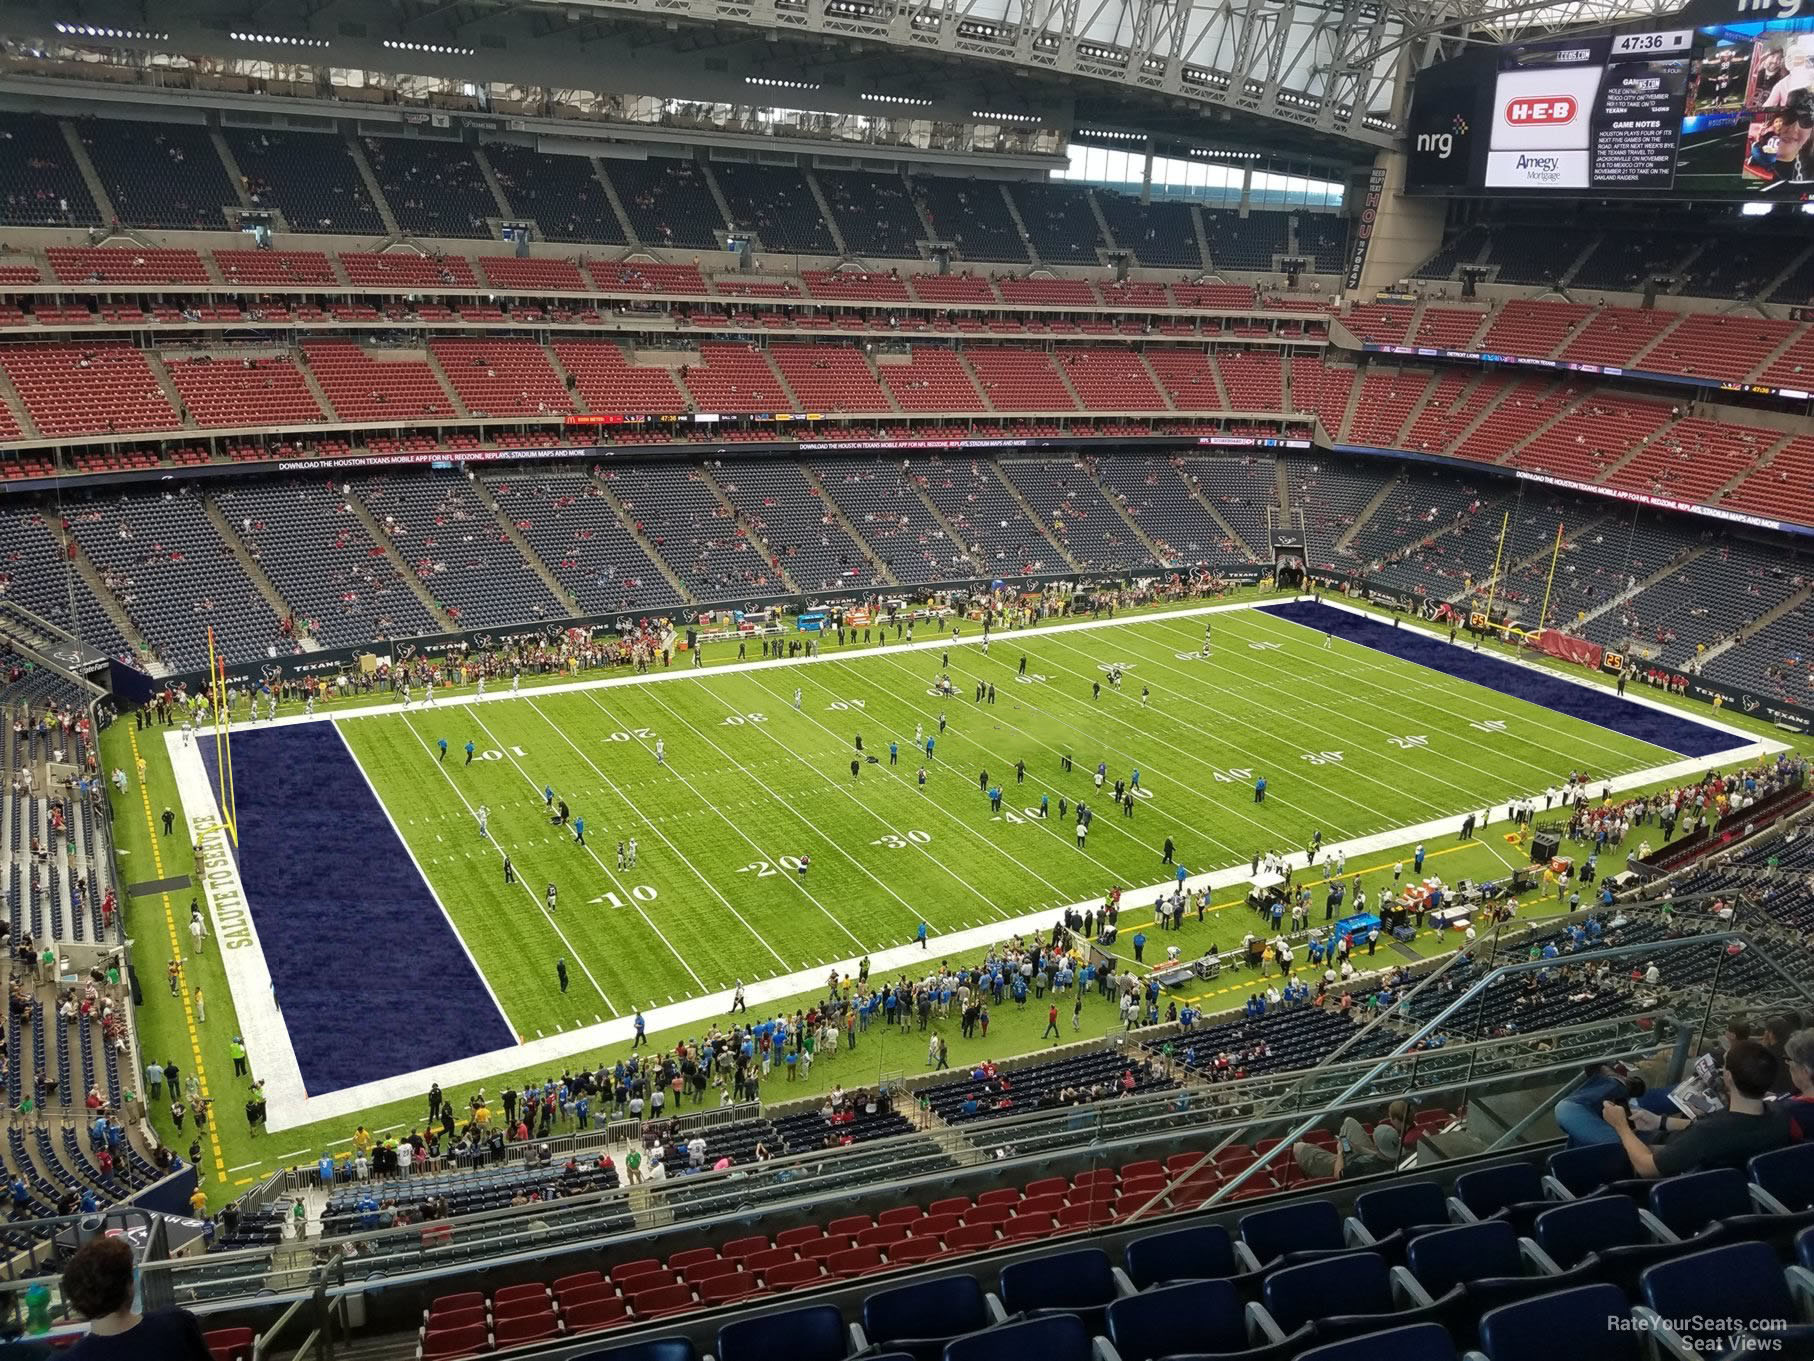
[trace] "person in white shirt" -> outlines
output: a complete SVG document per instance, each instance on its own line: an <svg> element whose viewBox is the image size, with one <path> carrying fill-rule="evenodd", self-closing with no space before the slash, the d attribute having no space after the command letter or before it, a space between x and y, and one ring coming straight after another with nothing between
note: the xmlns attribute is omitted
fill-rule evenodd
<svg viewBox="0 0 1814 1361"><path fill-rule="evenodd" d="M409 1172L414 1153L413 1145L406 1140L399 1143L396 1151L397 1163L400 1172L405 1174Z"/></svg>
<svg viewBox="0 0 1814 1361"><path fill-rule="evenodd" d="M702 1135L696 1135L687 1144L689 1161L694 1167L703 1166L706 1156L706 1142Z"/></svg>

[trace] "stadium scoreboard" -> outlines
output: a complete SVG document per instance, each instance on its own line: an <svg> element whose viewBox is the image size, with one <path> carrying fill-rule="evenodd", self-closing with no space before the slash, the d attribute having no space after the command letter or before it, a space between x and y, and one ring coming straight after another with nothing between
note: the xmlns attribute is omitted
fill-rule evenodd
<svg viewBox="0 0 1814 1361"><path fill-rule="evenodd" d="M1406 188L1409 193L1609 197L1753 198L1814 202L1814 16L1802 18L1799 0L1707 0L1683 12L1670 27L1575 36L1482 49L1418 74L1408 127Z"/></svg>

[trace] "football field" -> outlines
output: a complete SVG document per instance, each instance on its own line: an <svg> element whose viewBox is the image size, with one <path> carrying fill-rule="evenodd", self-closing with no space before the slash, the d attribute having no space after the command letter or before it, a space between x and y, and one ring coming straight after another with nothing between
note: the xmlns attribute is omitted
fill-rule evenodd
<svg viewBox="0 0 1814 1361"><path fill-rule="evenodd" d="M274 997L299 1066L296 1096L391 1094L392 1080L525 1043L545 1053L576 1052L648 1011L650 1023L744 982L754 997L796 995L865 954L912 946L923 920L933 959L1054 920L1059 907L1174 879L1164 843L1193 882L1232 883L1259 852L1355 848L1351 874L1373 864L1363 852L1427 836L1452 843L1460 817L1538 793L1576 769L1600 779L1658 777L1756 741L1326 606L1196 610L995 636L986 654L974 625L959 639L828 650L819 658L611 677L477 697L470 692L349 715L234 729L247 951L226 950L229 981L249 1045L270 1050L255 1013L260 992ZM1112 785L1139 771L1131 812L1112 803ZM355 1044L334 1020L350 1001L362 1018ZM549 789L586 831L552 822ZM216 929L236 930L210 875ZM1096 812L1080 846L1074 810L1080 799ZM1410 644L1432 652L1432 665L1393 654ZM1486 844L1509 871L1517 851Z"/></svg>

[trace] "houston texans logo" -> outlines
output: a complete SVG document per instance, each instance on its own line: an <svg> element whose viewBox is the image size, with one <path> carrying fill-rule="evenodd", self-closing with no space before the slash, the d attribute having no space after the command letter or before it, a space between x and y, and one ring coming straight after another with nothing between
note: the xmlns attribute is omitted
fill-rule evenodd
<svg viewBox="0 0 1814 1361"><path fill-rule="evenodd" d="M394 650L398 660L406 662L412 659L415 655L415 649L413 645L405 644L398 644Z"/></svg>
<svg viewBox="0 0 1814 1361"><path fill-rule="evenodd" d="M267 682L278 681L284 673L284 669L281 665L273 664L266 664L261 669L261 678Z"/></svg>
<svg viewBox="0 0 1814 1361"><path fill-rule="evenodd" d="M481 649L489 649L492 645L493 641L491 635L478 635L472 640L474 645Z"/></svg>

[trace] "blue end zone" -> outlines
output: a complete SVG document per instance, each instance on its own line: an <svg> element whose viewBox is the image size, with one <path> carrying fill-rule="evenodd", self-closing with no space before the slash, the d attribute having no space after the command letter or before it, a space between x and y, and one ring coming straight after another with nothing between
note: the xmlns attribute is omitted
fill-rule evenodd
<svg viewBox="0 0 1814 1361"><path fill-rule="evenodd" d="M1295 601L1260 607L1266 613L1369 647L1452 677L1474 683L1688 757L1704 757L1746 745L1745 738L1698 723L1689 718L1620 698L1610 691L1585 686L1426 635L1417 629L1396 628L1377 619L1308 601Z"/></svg>
<svg viewBox="0 0 1814 1361"><path fill-rule="evenodd" d="M278 728L234 730L232 748L240 844L238 862L248 903L308 1094L314 1096L516 1044L514 1035L334 726L320 723ZM218 788L212 744L202 743L203 757Z"/></svg>

